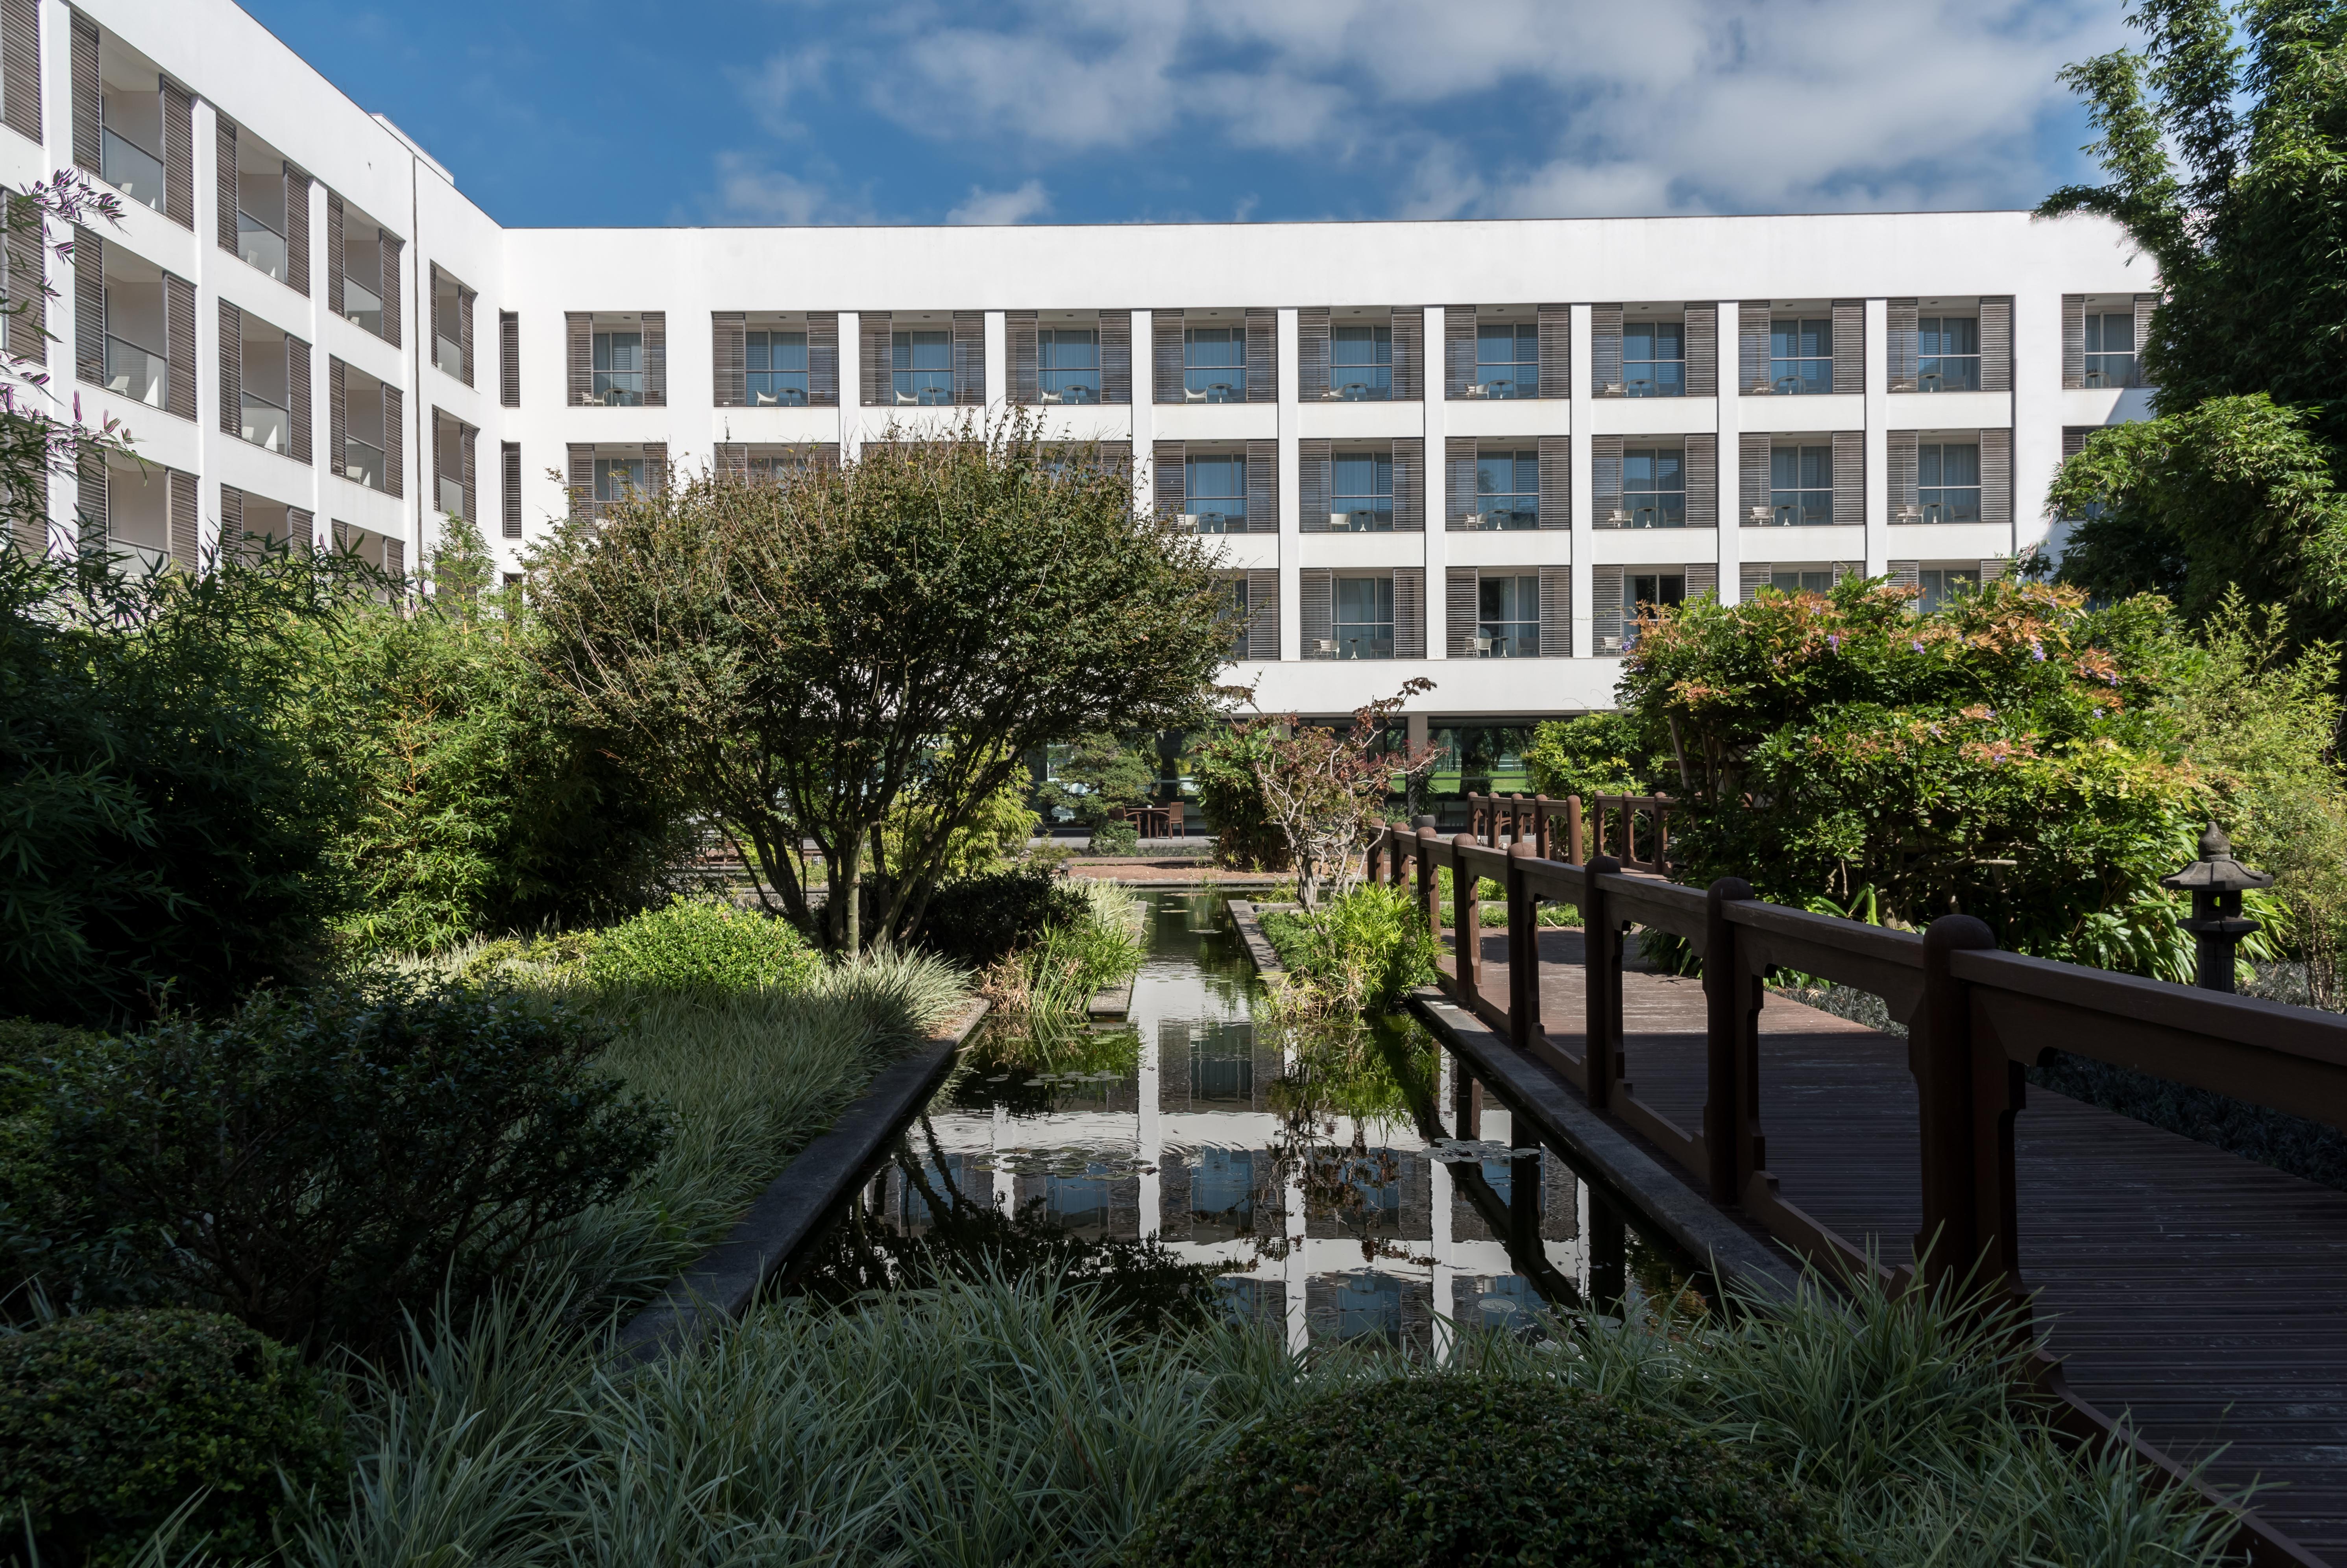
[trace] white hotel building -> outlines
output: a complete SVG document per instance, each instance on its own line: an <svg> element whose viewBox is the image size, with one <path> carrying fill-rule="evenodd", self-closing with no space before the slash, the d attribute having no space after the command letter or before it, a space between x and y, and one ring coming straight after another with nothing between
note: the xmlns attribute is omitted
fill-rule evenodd
<svg viewBox="0 0 2347 1568"><path fill-rule="evenodd" d="M49 271L59 299L8 332L91 416L118 415L144 456L51 486L52 538L193 562L239 531L345 544L384 564L413 567L448 510L475 518L508 562L556 518L622 484L686 468L849 456L892 426L917 436L1008 402L1037 405L1051 431L1132 454L1143 500L1214 534L1254 615L1233 672L1270 709L1334 715L1423 674L1412 729L1496 726L1610 705L1626 605L1893 571L1936 593L2045 540L2045 493L2068 442L2145 408L2133 353L2156 286L2152 266L2107 222L2004 212L1450 222L1065 227L506 230L466 199L450 170L334 87L227 0L0 0L0 184L14 190L74 164L123 193L127 215ZM21 242L7 256L14 298L38 257Z"/></svg>

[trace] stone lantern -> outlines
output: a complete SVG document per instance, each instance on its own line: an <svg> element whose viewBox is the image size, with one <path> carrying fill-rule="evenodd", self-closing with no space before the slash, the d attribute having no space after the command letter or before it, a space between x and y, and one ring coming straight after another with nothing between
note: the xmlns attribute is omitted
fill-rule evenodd
<svg viewBox="0 0 2347 1568"><path fill-rule="evenodd" d="M2240 938L2259 929L2257 920L2241 916L2243 890L2271 886L2273 876L2247 867L2233 858L2228 836L2212 822L2200 837L2198 860L2160 881L2163 887L2192 894L2192 914L2178 925L2196 935L2198 953L2197 981L2198 988L2229 993L2235 989L2235 948Z"/></svg>

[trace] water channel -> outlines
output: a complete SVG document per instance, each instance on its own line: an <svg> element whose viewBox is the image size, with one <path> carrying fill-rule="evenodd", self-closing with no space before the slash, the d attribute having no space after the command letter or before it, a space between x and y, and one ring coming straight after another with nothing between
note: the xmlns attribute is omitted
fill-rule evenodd
<svg viewBox="0 0 2347 1568"><path fill-rule="evenodd" d="M1700 1306L1706 1287L1684 1256L1638 1223L1481 1086L1410 1017L1394 1016L1372 1026L1294 1023L1274 1016L1217 890L1145 890L1146 948L1125 1022L1106 1026L990 1024L861 1195L841 1235L883 1232L900 1239L969 1233L938 1218L979 1209L1020 1219L1022 1231L1212 1268L1223 1309L1282 1333L1297 1351L1317 1340L1378 1337L1423 1354L1441 1354L1456 1324L1530 1332L1539 1303L1611 1315L1676 1301L1682 1311ZM850 1281L837 1255L815 1268L843 1296Z"/></svg>

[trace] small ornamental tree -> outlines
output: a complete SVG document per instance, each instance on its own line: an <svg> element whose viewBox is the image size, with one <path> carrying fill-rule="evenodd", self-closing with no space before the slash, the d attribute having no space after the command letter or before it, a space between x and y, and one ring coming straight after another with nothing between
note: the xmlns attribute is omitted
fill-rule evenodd
<svg viewBox="0 0 2347 1568"><path fill-rule="evenodd" d="M1358 861L1398 778L1407 782L1430 771L1440 753L1431 746L1392 748L1389 723L1411 697L1433 689L1434 682L1421 678L1408 681L1397 694L1357 708L1349 733L1303 723L1296 714L1257 715L1233 725L1254 768L1266 815L1285 842L1300 903L1308 910L1317 907L1324 897L1341 897L1359 879Z"/></svg>

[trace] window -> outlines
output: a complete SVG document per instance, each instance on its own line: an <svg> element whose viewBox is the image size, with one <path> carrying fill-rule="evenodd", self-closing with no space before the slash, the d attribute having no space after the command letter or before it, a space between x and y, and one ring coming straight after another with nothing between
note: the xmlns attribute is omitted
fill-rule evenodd
<svg viewBox="0 0 2347 1568"><path fill-rule="evenodd" d="M1232 641L1227 656L1233 662L1247 659L1248 626L1250 613L1248 579L1240 576L1224 579L1227 603L1226 612L1232 630Z"/></svg>
<svg viewBox="0 0 2347 1568"><path fill-rule="evenodd" d="M1539 657L1539 579L1536 574L1494 576L1486 574L1480 577L1476 651L1481 658Z"/></svg>
<svg viewBox="0 0 2347 1568"><path fill-rule="evenodd" d="M947 405L952 401L950 333L943 329L892 332L891 355L893 391L897 405Z"/></svg>
<svg viewBox="0 0 2347 1568"><path fill-rule="evenodd" d="M1770 323L1770 389L1778 395L1825 394L1832 391L1832 324L1829 319L1777 318Z"/></svg>
<svg viewBox="0 0 2347 1568"><path fill-rule="evenodd" d="M1684 454L1680 448L1625 448L1624 453L1623 497L1629 528L1682 528L1686 526Z"/></svg>
<svg viewBox="0 0 2347 1568"><path fill-rule="evenodd" d="M343 314L354 324L380 337L384 335L383 299L385 274L384 239L381 227L365 219L355 209L344 209Z"/></svg>
<svg viewBox="0 0 2347 1568"><path fill-rule="evenodd" d="M1337 579L1335 583L1334 631L1338 659L1391 659L1394 642L1392 579L1389 576Z"/></svg>
<svg viewBox="0 0 2347 1568"><path fill-rule="evenodd" d="M1475 375L1469 395L1493 398L1532 398L1539 395L1539 361L1537 327L1532 323L1481 323L1477 328Z"/></svg>
<svg viewBox="0 0 2347 1568"><path fill-rule="evenodd" d="M1210 1147L1199 1150L1199 1163L1191 1179L1191 1208L1194 1218L1214 1218L1244 1229L1250 1228L1254 1187L1253 1152ZM1197 1059L1194 1058L1194 1098L1240 1102L1251 1097L1251 1081L1248 1094L1197 1094ZM1245 1067L1251 1070L1252 1059L1241 1058Z"/></svg>
<svg viewBox="0 0 2347 1568"><path fill-rule="evenodd" d="M1391 396L1392 346L1390 327L1340 323L1332 329L1330 396L1347 400L1389 400Z"/></svg>
<svg viewBox="0 0 2347 1568"><path fill-rule="evenodd" d="M1245 1023L1202 1022L1191 1050L1191 1091L1193 1100L1247 1104L1255 1092L1252 1026ZM1220 1152L1209 1148L1201 1150L1201 1167L1193 1179L1193 1210L1205 1206L1199 1201L1211 1191L1202 1181L1218 1154L1233 1183L1225 1192L1243 1202L1253 1189L1253 1154L1243 1151ZM1229 1207L1228 1197L1209 1212L1219 1212Z"/></svg>
<svg viewBox="0 0 2347 1568"><path fill-rule="evenodd" d="M285 238L287 179L281 161L274 169L247 169L241 160L234 176L239 256L249 264L282 282L289 279L289 252ZM239 135L236 154L241 161L247 151L248 136ZM256 159L262 159L262 149L256 144L251 149Z"/></svg>
<svg viewBox="0 0 2347 1568"><path fill-rule="evenodd" d="M1047 328L1038 331L1039 390L1043 403L1098 404L1101 394L1097 330L1091 328Z"/></svg>
<svg viewBox="0 0 2347 1568"><path fill-rule="evenodd" d="M597 457L593 466L594 500L600 503L616 502L625 499L631 491L641 492L645 487L645 463L642 457Z"/></svg>
<svg viewBox="0 0 2347 1568"><path fill-rule="evenodd" d="M589 401L594 405L638 406L643 402L644 383L641 333L638 331L606 331L593 333L592 391Z"/></svg>
<svg viewBox="0 0 2347 1568"><path fill-rule="evenodd" d="M808 351L806 333L794 331L753 330L745 333L746 373L745 396L752 406L805 406L808 400Z"/></svg>
<svg viewBox="0 0 2347 1568"><path fill-rule="evenodd" d="M747 477L752 482L779 483L794 477L805 471L808 464L804 455L753 455L747 457Z"/></svg>
<svg viewBox="0 0 2347 1568"><path fill-rule="evenodd" d="M1919 319L1917 391L1927 392L1979 390L1980 382L1978 321L1972 317L1924 317Z"/></svg>
<svg viewBox="0 0 2347 1568"><path fill-rule="evenodd" d="M1191 327L1184 330L1184 354L1185 393L1188 401L1217 403L1243 401L1246 394L1245 330L1237 327Z"/></svg>
<svg viewBox="0 0 2347 1568"><path fill-rule="evenodd" d="M1624 577L1623 645L1624 652L1635 644L1640 616L1649 610L1657 610L1685 603L1686 579L1684 573L1625 573Z"/></svg>
<svg viewBox="0 0 2347 1568"><path fill-rule="evenodd" d="M128 198L160 211L164 205L165 168L162 158L163 102L159 77L149 77L146 86L128 89L108 83L101 86L101 177Z"/></svg>
<svg viewBox="0 0 2347 1568"><path fill-rule="evenodd" d="M1769 586L1784 592L1811 592L1824 594L1831 589L1836 575L1830 569L1772 569Z"/></svg>
<svg viewBox="0 0 2347 1568"><path fill-rule="evenodd" d="M1980 575L1977 568L1923 568L1918 573L1919 599L1914 602L1918 610L1926 613L1941 610L1960 593L1978 590L1980 584Z"/></svg>
<svg viewBox="0 0 2347 1568"><path fill-rule="evenodd" d="M1247 526L1245 458L1239 455L1208 455L1184 457L1184 473L1185 508L1196 519L1195 528L1202 535L1245 531Z"/></svg>
<svg viewBox="0 0 2347 1568"><path fill-rule="evenodd" d="M1340 452L1334 455L1332 528L1351 531L1391 531L1393 525L1393 482L1391 456L1388 453Z"/></svg>
<svg viewBox="0 0 2347 1568"><path fill-rule="evenodd" d="M1832 524L1832 455L1830 446L1775 446L1771 453L1771 522L1780 526L1819 526Z"/></svg>
<svg viewBox="0 0 2347 1568"><path fill-rule="evenodd" d="M251 317L246 317L239 339L240 437L273 452L288 451L292 429L289 364L284 338L264 333Z"/></svg>
<svg viewBox="0 0 2347 1568"><path fill-rule="evenodd" d="M1538 462L1536 450L1480 451L1477 458L1475 511L1478 527L1484 529L1532 529L1538 527Z"/></svg>
<svg viewBox="0 0 2347 1568"><path fill-rule="evenodd" d="M1930 444L1918 446L1918 496L1923 523L1966 523L1981 521L1981 495L1979 449L1977 444Z"/></svg>
<svg viewBox="0 0 2347 1568"><path fill-rule="evenodd" d="M1685 395L1684 323L1633 322L1624 324L1623 340L1624 395L1630 396L1681 396Z"/></svg>
<svg viewBox="0 0 2347 1568"><path fill-rule="evenodd" d="M2088 387L2127 387L2138 384L2135 321L2132 313L2087 313L2084 319L2084 384Z"/></svg>

